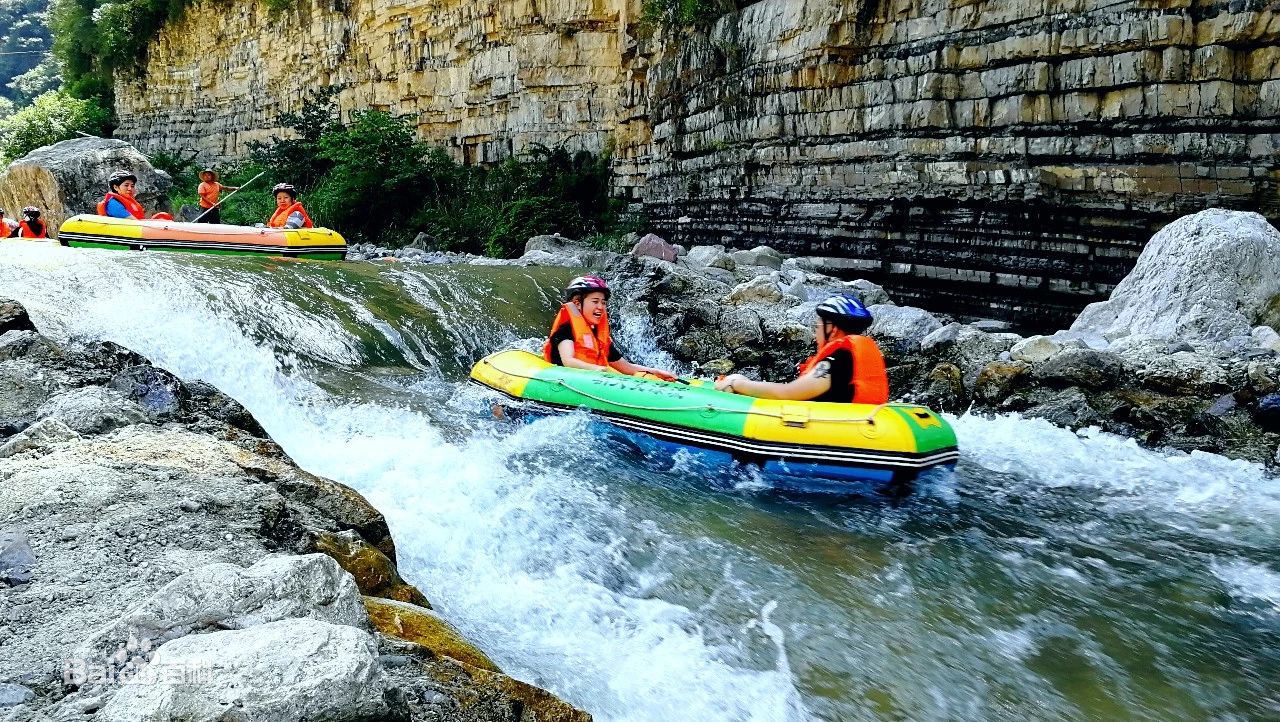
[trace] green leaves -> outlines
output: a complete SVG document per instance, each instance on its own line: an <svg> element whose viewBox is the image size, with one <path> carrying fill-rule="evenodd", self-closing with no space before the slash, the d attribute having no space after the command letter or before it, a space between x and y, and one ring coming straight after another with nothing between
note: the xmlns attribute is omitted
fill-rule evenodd
<svg viewBox="0 0 1280 722"><path fill-rule="evenodd" d="M110 121L111 113L94 101L74 98L62 91L51 91L37 97L31 105L16 112L0 121L0 153L6 162L18 158L39 147L75 137L79 131L94 135L102 134Z"/></svg>

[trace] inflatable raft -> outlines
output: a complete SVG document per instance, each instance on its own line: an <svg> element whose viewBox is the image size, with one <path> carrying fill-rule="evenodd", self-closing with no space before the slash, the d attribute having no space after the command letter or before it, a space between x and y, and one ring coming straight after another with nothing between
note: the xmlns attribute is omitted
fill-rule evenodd
<svg viewBox="0 0 1280 722"><path fill-rule="evenodd" d="M876 485L910 481L926 469L954 464L959 456L953 430L945 420L928 408L907 404L872 405L766 400L717 391L707 382L677 383L559 367L525 351L502 351L480 360L471 370L472 381L516 399L535 412L563 412L585 408L618 427L678 445L724 453L739 461L759 464L767 474L806 480L834 482L834 489L854 481ZM820 483L797 485L827 491L833 487Z"/></svg>
<svg viewBox="0 0 1280 722"><path fill-rule="evenodd" d="M94 215L76 215L66 220L60 227L59 240L63 245L84 248L179 251L233 255L262 255L339 261L345 257L346 241L339 233L323 228L301 229L283 229L211 224L186 223L167 220L145 220L123 219Z"/></svg>

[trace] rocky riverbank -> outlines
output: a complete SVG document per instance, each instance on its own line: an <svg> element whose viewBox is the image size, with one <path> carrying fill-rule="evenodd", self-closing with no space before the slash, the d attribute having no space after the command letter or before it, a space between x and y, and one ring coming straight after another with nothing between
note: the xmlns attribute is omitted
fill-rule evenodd
<svg viewBox="0 0 1280 722"><path fill-rule="evenodd" d="M86 720L492 720L531 722L591 719L549 693L509 677L432 609L426 597L396 571L396 548L381 514L350 488L299 469L241 405L203 382L180 380L134 353L108 342L59 344L39 334L19 304L0 301L0 585L0 720Z"/></svg>
<svg viewBox="0 0 1280 722"><path fill-rule="evenodd" d="M1094 427L1133 438L1149 447L1212 452L1276 467L1280 441L1280 277L1280 233L1257 214L1212 210L1181 218L1158 233L1108 301L1088 306L1071 327L1048 335L1021 336L1001 322L962 320L895 303L881 287L866 281L842 281L830 274L856 272L856 260L786 256L768 247L733 252L713 245L682 249L652 235L638 240L631 254L619 254L586 247L553 235L531 239L522 258L506 262L412 248L394 251L362 246L353 247L353 257L432 263L505 263L580 267L602 272L615 289L615 309L647 316L659 347L706 374L741 372L779 381L793 378L796 362L812 353L814 307L821 298L838 291L856 294L871 308L876 320L870 331L886 354L894 397L957 413L1017 413L1074 429Z"/></svg>

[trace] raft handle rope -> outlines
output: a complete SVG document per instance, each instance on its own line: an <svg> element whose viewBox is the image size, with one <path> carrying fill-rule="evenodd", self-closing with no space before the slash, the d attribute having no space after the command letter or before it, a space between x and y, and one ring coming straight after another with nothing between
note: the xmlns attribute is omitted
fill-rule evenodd
<svg viewBox="0 0 1280 722"><path fill-rule="evenodd" d="M784 420L784 414L754 409L733 409L718 407L711 403L691 406L652 406L627 403L600 397L572 386L563 379L554 379L555 384L580 395L596 401L627 409L646 411L704 411L761 415ZM917 410L921 407L917 404L909 404L886 402L873 407L866 417L858 418L828 418L810 419L810 421L817 421L835 423L875 424L874 417L884 408L901 408ZM529 380L536 380L533 376L504 369L494 364L487 358L481 361L501 373Z"/></svg>

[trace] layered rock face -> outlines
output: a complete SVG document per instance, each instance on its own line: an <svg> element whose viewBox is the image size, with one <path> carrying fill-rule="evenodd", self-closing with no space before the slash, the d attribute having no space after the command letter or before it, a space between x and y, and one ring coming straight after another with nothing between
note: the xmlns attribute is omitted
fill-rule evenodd
<svg viewBox="0 0 1280 722"><path fill-rule="evenodd" d="M643 27L637 0L459 3L449 0L356 0L348 5L311 5L273 15L263 6L197 4L153 42L146 71L116 88L123 135L147 150L195 147L216 158L240 155L248 142L278 133L279 118L319 87L340 84L342 109L374 107L415 116L421 134L469 161L488 161L538 142L613 150L619 191L645 204L657 226L685 245L716 243L745 248L764 241L791 253L835 257L826 272L878 280L906 301L953 312L1012 317L1030 326L1061 325L1086 303L1104 297L1128 271L1153 231L1176 216L1213 206L1253 210L1280 218L1276 122L1280 114L1280 16L1267 2L1191 0L987 0L764 0L720 19L709 32Z"/></svg>

